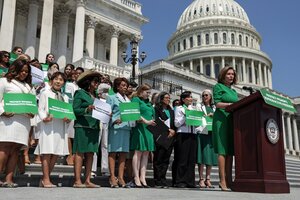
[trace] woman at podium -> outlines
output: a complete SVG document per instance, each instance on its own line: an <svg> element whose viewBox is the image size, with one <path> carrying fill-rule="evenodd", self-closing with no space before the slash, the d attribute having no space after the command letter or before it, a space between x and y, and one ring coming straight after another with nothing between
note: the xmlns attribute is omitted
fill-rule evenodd
<svg viewBox="0 0 300 200"><path fill-rule="evenodd" d="M218 154L219 176L220 179L219 186L223 191L229 191L229 188L232 183L232 164L234 152L233 126L232 115L224 110L225 108L233 103L238 101L238 97L237 93L231 86L237 83L237 79L235 70L229 66L225 66L220 72L218 78L218 82L213 88L213 95L216 106L216 111L213 117L213 141L214 151Z"/></svg>

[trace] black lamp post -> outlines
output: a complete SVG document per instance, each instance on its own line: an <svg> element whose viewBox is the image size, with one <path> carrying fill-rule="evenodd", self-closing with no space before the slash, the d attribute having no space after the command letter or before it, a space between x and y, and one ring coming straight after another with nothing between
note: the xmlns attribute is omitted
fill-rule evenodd
<svg viewBox="0 0 300 200"><path fill-rule="evenodd" d="M145 52L143 51L138 58L137 52L138 42L136 40L132 40L130 43L131 47L131 57L127 59L128 56L127 56L126 52L123 52L121 56L123 59L125 63L131 63L132 65L132 69L131 80L129 81L134 82L135 82L136 77L135 70L135 66L138 62L141 63L144 61L147 56Z"/></svg>

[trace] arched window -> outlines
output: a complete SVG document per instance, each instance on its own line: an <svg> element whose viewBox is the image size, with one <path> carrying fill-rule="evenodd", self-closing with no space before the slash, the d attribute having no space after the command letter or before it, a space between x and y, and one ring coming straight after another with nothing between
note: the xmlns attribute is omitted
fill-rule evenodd
<svg viewBox="0 0 300 200"><path fill-rule="evenodd" d="M207 34L205 35L206 45L209 45L209 34Z"/></svg>
<svg viewBox="0 0 300 200"><path fill-rule="evenodd" d="M246 41L246 46L248 47L249 46L248 37L247 35L245 39Z"/></svg>
<svg viewBox="0 0 300 200"><path fill-rule="evenodd" d="M207 4L206 11L207 12L209 12L209 6Z"/></svg>
<svg viewBox="0 0 300 200"><path fill-rule="evenodd" d="M218 77L220 70L220 65L219 64L215 64L214 68L215 72L215 76Z"/></svg>
<svg viewBox="0 0 300 200"><path fill-rule="evenodd" d="M231 35L231 41L232 45L235 45L235 36L233 32Z"/></svg>
<svg viewBox="0 0 300 200"><path fill-rule="evenodd" d="M227 44L227 34L225 33L223 33L223 44Z"/></svg>
<svg viewBox="0 0 300 200"><path fill-rule="evenodd" d="M242 46L243 45L242 42L242 35L239 35L239 45Z"/></svg>
<svg viewBox="0 0 300 200"><path fill-rule="evenodd" d="M197 10L194 10L194 15L198 14L197 13Z"/></svg>
<svg viewBox="0 0 300 200"><path fill-rule="evenodd" d="M186 39L184 39L183 42L183 48L185 51L186 47Z"/></svg>
<svg viewBox="0 0 300 200"><path fill-rule="evenodd" d="M197 45L200 46L201 46L201 35L197 35Z"/></svg>
<svg viewBox="0 0 300 200"><path fill-rule="evenodd" d="M218 33L214 33L214 44L218 44Z"/></svg>
<svg viewBox="0 0 300 200"><path fill-rule="evenodd" d="M174 54L176 51L176 47L177 46L173 45L173 50Z"/></svg>
<svg viewBox="0 0 300 200"><path fill-rule="evenodd" d="M193 37L191 37L189 38L190 44L190 48L193 48L194 44L193 43Z"/></svg>
<svg viewBox="0 0 300 200"><path fill-rule="evenodd" d="M177 47L178 53L180 50L180 42L178 42Z"/></svg>
<svg viewBox="0 0 300 200"><path fill-rule="evenodd" d="M202 5L200 8L200 14L201 14L203 10Z"/></svg>
<svg viewBox="0 0 300 200"><path fill-rule="evenodd" d="M198 64L197 68L196 68L198 73L200 73L200 66Z"/></svg>
<svg viewBox="0 0 300 200"><path fill-rule="evenodd" d="M210 76L211 75L210 68L210 64L207 64L205 67L205 75Z"/></svg>

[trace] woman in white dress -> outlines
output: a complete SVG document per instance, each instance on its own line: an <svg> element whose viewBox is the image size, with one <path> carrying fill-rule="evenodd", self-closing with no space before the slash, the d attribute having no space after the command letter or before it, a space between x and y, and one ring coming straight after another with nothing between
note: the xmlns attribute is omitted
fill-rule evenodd
<svg viewBox="0 0 300 200"><path fill-rule="evenodd" d="M41 155L42 165L43 177L40 182L40 187L51 188L56 187L56 185L53 185L50 179L50 174L53 169L56 162L59 156L69 155L68 147L68 143L67 124L71 121L66 118L62 119L58 119L54 118L49 114L48 109L48 98L50 98L65 102L68 102L68 96L61 94L61 89L64 84L66 80L65 75L61 72L55 72L52 76L50 80L51 89L48 89L42 92L40 96L38 113L41 120L41 127L40 134L39 143L34 153Z"/></svg>
<svg viewBox="0 0 300 200"><path fill-rule="evenodd" d="M31 126L30 120L34 115L30 113L24 114L17 114L5 112L3 104L3 98L5 93L32 93L33 91L31 85L31 69L27 61L18 59L13 62L7 74L2 78L0 78L0 131L0 169L1 173L5 168L5 183L0 182L3 187L17 187L18 185L13 182L13 174L17 164L18 156L20 149L28 147L28 142L29 134Z"/></svg>

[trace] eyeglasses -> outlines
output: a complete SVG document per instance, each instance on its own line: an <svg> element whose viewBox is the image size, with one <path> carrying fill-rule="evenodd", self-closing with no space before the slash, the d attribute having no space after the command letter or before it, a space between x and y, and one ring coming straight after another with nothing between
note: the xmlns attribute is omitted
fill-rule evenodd
<svg viewBox="0 0 300 200"><path fill-rule="evenodd" d="M210 95L207 94L203 94L202 97L206 97Z"/></svg>

